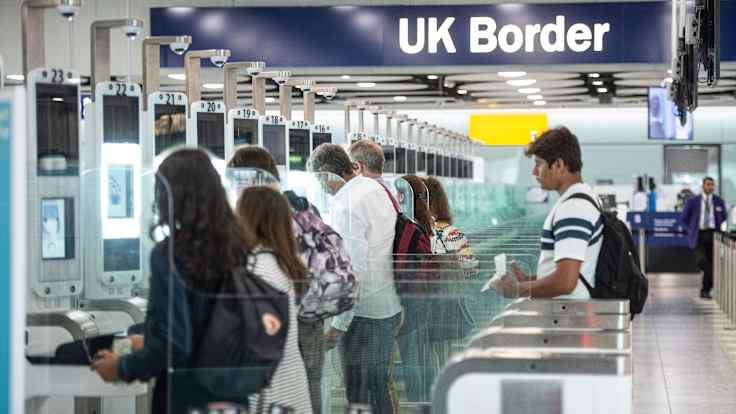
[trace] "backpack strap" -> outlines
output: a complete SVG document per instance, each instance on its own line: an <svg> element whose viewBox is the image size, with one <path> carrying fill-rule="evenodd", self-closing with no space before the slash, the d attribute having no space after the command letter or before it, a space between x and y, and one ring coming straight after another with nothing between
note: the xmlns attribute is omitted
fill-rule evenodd
<svg viewBox="0 0 736 414"><path fill-rule="evenodd" d="M393 196L388 189L383 183L378 180L375 180L386 192L388 196L391 201L394 208L397 214L401 214L400 210L399 210L397 201L395 200Z"/></svg>
<svg viewBox="0 0 736 414"><path fill-rule="evenodd" d="M562 202L572 199L581 199L587 201L595 207L603 217L603 212L599 205L593 198L588 195L584 193L574 193ZM592 298L593 294L593 288L584 276L580 272L579 277L580 281L582 282L588 291L589 294Z"/></svg>
<svg viewBox="0 0 736 414"><path fill-rule="evenodd" d="M603 214L603 212L601 208L598 204L593 198L588 195L584 193L574 193L565 200L566 201L570 200L571 199L580 199L585 200L592 204L599 212L599 213Z"/></svg>

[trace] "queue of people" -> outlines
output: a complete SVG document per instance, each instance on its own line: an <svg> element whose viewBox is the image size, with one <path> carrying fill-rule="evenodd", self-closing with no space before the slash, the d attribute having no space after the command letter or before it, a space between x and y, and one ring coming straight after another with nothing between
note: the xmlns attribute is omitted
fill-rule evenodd
<svg viewBox="0 0 736 414"><path fill-rule="evenodd" d="M260 146L241 146L228 163L228 170L255 169L267 172L271 179L239 187L237 201L233 207L207 152L197 149L180 149L171 153L158 168L155 196L157 222L151 232L164 235L151 254L151 287L143 335L131 335L132 352L121 356L109 349L98 353L91 367L106 381L154 380L152 412L168 412L181 406L179 399L204 406L223 402L216 385L220 380L224 389L251 389L251 393L226 401L254 412L270 412L275 406L286 407L296 413L317 413L321 411L321 377L327 350L338 348L348 403L369 405L374 413L399 413L399 407L394 377L396 353L405 367L403 377L409 401L428 401L431 382L439 367L435 361L448 358L449 347L432 347L430 331L441 332L434 344L454 338L444 327L431 329L432 301L442 305L436 297L407 299L398 295L394 278L394 225L400 213L381 176L384 160L380 146L366 140L353 144L348 152L336 144L323 144L314 151L308 165L333 197L332 228L322 221L318 210L305 198L279 188L279 174L271 154ZM414 219L418 228L432 243L438 255L452 255L463 275L472 274L478 265L461 232L452 227L446 196L438 180L404 176L414 192ZM233 334L222 342L231 344L245 332L258 332L281 348L267 350L254 346L213 352L202 336L229 329ZM252 296L252 307L241 307L231 299L246 300L222 289L236 278L255 278L268 284L262 297ZM239 313L251 312L240 321L212 319ZM252 371L233 370L232 362L253 367ZM248 323L263 325L254 331L241 327ZM181 381L179 372L190 373L187 381ZM434 196L441 202L430 203Z"/></svg>

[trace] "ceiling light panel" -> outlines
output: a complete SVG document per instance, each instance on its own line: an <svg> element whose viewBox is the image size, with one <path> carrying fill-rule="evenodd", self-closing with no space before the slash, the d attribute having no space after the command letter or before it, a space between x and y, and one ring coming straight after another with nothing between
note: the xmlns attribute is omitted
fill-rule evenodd
<svg viewBox="0 0 736 414"><path fill-rule="evenodd" d="M504 82L485 82L483 83L471 83L462 85L463 89L473 92L485 91L514 90L519 89ZM585 86L585 81L582 79L572 79L568 80L561 80L539 81L533 84L533 87L544 89L555 89Z"/></svg>
<svg viewBox="0 0 736 414"><path fill-rule="evenodd" d="M563 95L582 94L589 93L589 89L586 87L578 87L574 88L543 89L544 96ZM517 90L509 90L511 91L503 90L505 91L481 92L472 93L472 96L477 97L490 97L519 96L520 92ZM529 90L533 91L538 89L542 92L542 88L519 88L526 91ZM528 93L539 93L537 92L525 92Z"/></svg>
<svg viewBox="0 0 736 414"><path fill-rule="evenodd" d="M447 80L459 83L490 82L504 82L511 79L500 76L496 73L473 73L469 74L450 75L446 77ZM563 72L531 72L524 75L530 79L536 79L537 81L548 80L555 80L578 79L580 77L579 73Z"/></svg>
<svg viewBox="0 0 736 414"><path fill-rule="evenodd" d="M513 79L515 80L510 80L506 81L506 85L507 84L514 87L525 87L533 85L537 82L535 79Z"/></svg>

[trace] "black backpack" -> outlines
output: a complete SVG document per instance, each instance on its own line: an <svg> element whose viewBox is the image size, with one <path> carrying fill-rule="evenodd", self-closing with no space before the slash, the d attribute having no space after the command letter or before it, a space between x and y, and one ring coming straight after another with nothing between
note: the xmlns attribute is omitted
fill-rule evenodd
<svg viewBox="0 0 736 414"><path fill-rule="evenodd" d="M223 280L215 296L211 297L213 304L211 314L192 355L192 380L219 401L243 401L250 395L260 391L268 385L283 355L289 328L289 295L273 287L253 272L255 255L249 255L248 265L239 268L228 278Z"/></svg>
<svg viewBox="0 0 736 414"><path fill-rule="evenodd" d="M649 286L647 278L641 271L639 257L631 233L625 223L618 219L614 213L602 211L598 204L588 194L576 193L568 197L565 201L572 199L583 199L594 205L601 215L603 223L603 238L595 272L595 284L594 288L581 274L580 279L589 291L591 298L600 299L628 299L632 318L637 314L641 313L647 300Z"/></svg>

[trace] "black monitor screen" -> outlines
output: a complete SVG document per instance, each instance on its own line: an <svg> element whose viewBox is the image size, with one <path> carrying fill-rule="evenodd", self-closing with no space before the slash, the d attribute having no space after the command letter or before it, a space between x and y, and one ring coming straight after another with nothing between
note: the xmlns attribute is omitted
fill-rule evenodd
<svg viewBox="0 0 736 414"><path fill-rule="evenodd" d="M396 161L396 174L402 175L407 173L406 150L405 148L399 147L395 147Z"/></svg>
<svg viewBox="0 0 736 414"><path fill-rule="evenodd" d="M37 175L79 175L79 108L80 104L77 87L72 85L38 83L36 87L37 156L38 164Z"/></svg>
<svg viewBox="0 0 736 414"><path fill-rule="evenodd" d="M444 168L443 170L444 164L444 158L442 155L436 154L435 157L435 173L437 176L444 177Z"/></svg>
<svg viewBox="0 0 736 414"><path fill-rule="evenodd" d="M443 166L442 170L444 178L445 177L450 177L452 176L451 169L451 157L447 156L443 156Z"/></svg>
<svg viewBox="0 0 736 414"><path fill-rule="evenodd" d="M306 171L306 164L310 153L309 130L303 129L289 129L289 166L291 170L298 171Z"/></svg>
<svg viewBox="0 0 736 414"><path fill-rule="evenodd" d="M417 171L420 172L426 172L427 170L427 153L423 151L419 151L417 155Z"/></svg>
<svg viewBox="0 0 736 414"><path fill-rule="evenodd" d="M126 271L139 270L141 258L140 245L140 239L136 238L127 238L125 239L105 239L103 243L103 267L104 271Z"/></svg>
<svg viewBox="0 0 736 414"><path fill-rule="evenodd" d="M459 171L458 164L459 160L455 157L450 158L450 169L451 173L449 174L453 177L459 177Z"/></svg>
<svg viewBox="0 0 736 414"><path fill-rule="evenodd" d="M139 107L139 99L136 97L120 96L109 95L111 96L103 96L103 143L127 143L138 144L140 140Z"/></svg>
<svg viewBox="0 0 736 414"><path fill-rule="evenodd" d="M396 170L396 160L395 155L396 157L395 147L391 145L383 145L382 147L385 159L384 168L384 173L389 174L394 174Z"/></svg>
<svg viewBox="0 0 736 414"><path fill-rule="evenodd" d="M416 160L417 155L416 151L412 149L408 149L407 152L406 156L407 160L407 174L416 174L417 170L416 165L417 158Z"/></svg>
<svg viewBox="0 0 736 414"><path fill-rule="evenodd" d="M426 153L426 167L427 175L437 175L437 172L435 168L435 154L431 153Z"/></svg>
<svg viewBox="0 0 736 414"><path fill-rule="evenodd" d="M265 124L263 127L263 145L271 154L278 165L286 165L285 125L275 125Z"/></svg>
<svg viewBox="0 0 736 414"><path fill-rule="evenodd" d="M234 144L235 146L246 145L258 145L258 120L254 119L235 119L233 126Z"/></svg>
<svg viewBox="0 0 736 414"><path fill-rule="evenodd" d="M199 112L197 115L197 134L198 140L197 145L208 150L217 157L224 158L225 154L224 145L224 113L219 113Z"/></svg>
<svg viewBox="0 0 736 414"><path fill-rule="evenodd" d="M158 156L164 151L172 147L184 145L186 142L186 106L182 105L172 105L156 104L154 109L155 113L154 137L155 143L155 155Z"/></svg>
<svg viewBox="0 0 736 414"><path fill-rule="evenodd" d="M687 112L686 124L683 126L680 121L678 114L678 110L675 104L670 98L667 88L659 87L650 87L648 91L648 131L649 139L674 140L693 140L693 116L691 112Z"/></svg>
<svg viewBox="0 0 736 414"><path fill-rule="evenodd" d="M330 133L313 133L312 139L313 141L313 149L314 149L320 145L326 143L331 143L332 141L332 134Z"/></svg>

